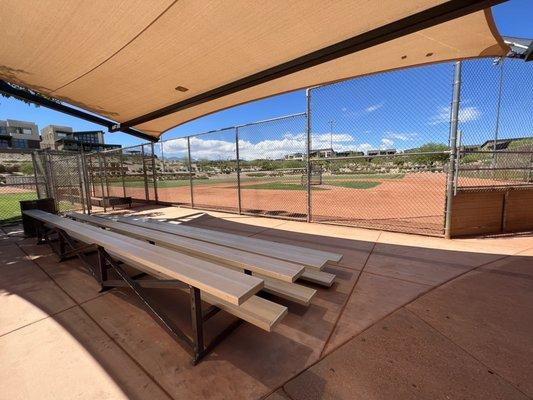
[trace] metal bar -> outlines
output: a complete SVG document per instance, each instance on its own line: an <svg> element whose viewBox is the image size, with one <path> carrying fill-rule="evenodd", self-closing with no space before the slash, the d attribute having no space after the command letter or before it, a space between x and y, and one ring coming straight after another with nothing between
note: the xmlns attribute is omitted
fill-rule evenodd
<svg viewBox="0 0 533 400"><path fill-rule="evenodd" d="M82 210L85 215L86 208L85 210L85 201L83 193L82 171L81 168L80 161L80 157L82 157L82 154L77 154L76 157L78 180L79 187L78 188L80 197L80 201L82 205Z"/></svg>
<svg viewBox="0 0 533 400"><path fill-rule="evenodd" d="M192 340L180 329L161 311L157 309L145 295L143 290L136 281L132 280L126 273L121 266L116 263L102 247L99 247L99 252L101 252L109 264L122 280L127 283L130 289L132 290L148 309L156 321L162 326L177 340L181 341L189 346L193 346Z"/></svg>
<svg viewBox="0 0 533 400"><path fill-rule="evenodd" d="M188 157L188 166L189 174L190 192L191 208L194 208L194 196L193 183L192 166L191 153L190 136L187 137Z"/></svg>
<svg viewBox="0 0 533 400"><path fill-rule="evenodd" d="M306 218L307 222L312 222L311 193L311 163L310 158L312 142L311 114L311 89L306 89L306 116L307 114L306 123L306 176L307 180L306 189Z"/></svg>
<svg viewBox="0 0 533 400"><path fill-rule="evenodd" d="M102 197L109 197L109 186L107 168L107 164L106 155L104 154L102 154L103 168L103 174L105 181L106 195Z"/></svg>
<svg viewBox="0 0 533 400"><path fill-rule="evenodd" d="M104 213L105 211L106 213L107 209L104 192L104 186L102 176L102 169L101 154L98 154L98 165L99 169L98 171L98 175L100 179L101 192L102 198L102 205L104 209Z"/></svg>
<svg viewBox="0 0 533 400"><path fill-rule="evenodd" d="M38 198L39 199L41 199L41 194L39 190L37 174L37 169L36 152L32 152L31 154L34 173L35 185L36 190Z"/></svg>
<svg viewBox="0 0 533 400"><path fill-rule="evenodd" d="M222 310L219 307L212 305L204 311L202 315L202 319L204 322L208 320L214 316L215 315Z"/></svg>
<svg viewBox="0 0 533 400"><path fill-rule="evenodd" d="M241 186L240 165L239 141L239 127L236 127L235 130L236 153L236 163L237 181L238 203L238 213L241 214L242 212Z"/></svg>
<svg viewBox="0 0 533 400"><path fill-rule="evenodd" d="M179 281L170 281L148 280L139 280L133 279L139 286L143 288L158 289L182 289L189 285L187 285ZM104 286L109 287L130 287L127 283L121 280L104 280Z"/></svg>
<svg viewBox="0 0 533 400"><path fill-rule="evenodd" d="M450 154L447 180L445 214L445 237L450 240L451 234L451 227L452 211L454 192L454 185L455 177L454 177L456 157L457 147L457 138L459 118L459 114L461 91L461 61L455 62L454 79L452 99L450 133Z"/></svg>
<svg viewBox="0 0 533 400"><path fill-rule="evenodd" d="M201 297L200 290L190 285L190 297L191 317L191 321L193 333L193 343L194 355L192 361L194 365L198 363L199 360L202 356L205 348L204 344L203 325L203 319L201 301Z"/></svg>
<svg viewBox="0 0 533 400"><path fill-rule="evenodd" d="M141 145L141 154L142 162L143 174L145 190L145 198L148 202L150 199L148 185L147 173L146 169L145 156L144 145Z"/></svg>
<svg viewBox="0 0 533 400"><path fill-rule="evenodd" d="M438 5L347 39L337 43L296 58L278 65L192 97L151 112L116 125L113 129L118 130L137 125L228 95L298 72L395 39L491 6L502 2L505 0L450 0Z"/></svg>
<svg viewBox="0 0 533 400"><path fill-rule="evenodd" d="M109 130L116 125L116 122L109 120L82 110L65 105L64 103L52 100L42 95L37 94L37 92L33 90L29 91L28 89L25 90L14 87L4 80L0 80L0 91L21 100L28 101L48 108L57 111L104 126ZM120 128L119 130L141 139L153 142L159 139L132 128Z"/></svg>
<svg viewBox="0 0 533 400"><path fill-rule="evenodd" d="M152 174L154 189L154 193L155 201L157 204L158 200L157 180L156 164L155 159L154 143L151 143L152 161Z"/></svg>
<svg viewBox="0 0 533 400"><path fill-rule="evenodd" d="M123 191L123 197L126 197L126 192L125 177L124 166L123 151L121 150L119 154L120 154L120 167L122 183Z"/></svg>
<svg viewBox="0 0 533 400"><path fill-rule="evenodd" d="M56 205L56 210L59 211L60 207L57 190L58 189L56 185L57 183L55 176L52 160L52 156L51 154L47 152L46 155L48 171L50 179L49 178L50 186L50 192L53 198Z"/></svg>

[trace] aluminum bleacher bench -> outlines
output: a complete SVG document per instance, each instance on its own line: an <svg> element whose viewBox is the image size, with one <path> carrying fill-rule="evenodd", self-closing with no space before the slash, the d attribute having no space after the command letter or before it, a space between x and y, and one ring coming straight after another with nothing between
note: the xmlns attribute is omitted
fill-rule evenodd
<svg viewBox="0 0 533 400"><path fill-rule="evenodd" d="M44 240L51 245L50 236L56 233L59 244L58 254L61 260L76 255L87 266L101 285L103 290L115 287L129 287L142 301L157 321L177 340L188 345L192 351L192 360L195 364L241 323L243 319L269 332L280 321L287 312L287 308L255 295L264 285L263 279L224 267L216 263L164 248L114 232L38 210L27 210L23 213L39 222L38 241ZM192 324L192 338L187 335L168 318L150 299L144 288L184 289L189 292ZM222 309L240 318L227 327L208 344L204 344L203 326L206 321ZM158 279L137 279L128 275L122 266L122 262ZM98 253L98 263L92 265L85 254L95 249ZM213 306L205 310L202 309L202 300ZM110 269L119 279L114 279L109 273Z"/></svg>
<svg viewBox="0 0 533 400"><path fill-rule="evenodd" d="M304 273L304 266L265 256L251 253L189 238L134 225L124 223L91 215L72 212L67 214L68 217L146 241L158 246L166 247L187 254L219 263L229 268L237 269L259 277L264 280L263 291L308 306L316 293L314 289L293 283Z"/></svg>
<svg viewBox="0 0 533 400"><path fill-rule="evenodd" d="M304 247L279 243L260 239L241 236L224 232L219 232L207 229L176 224L137 217L111 216L106 216L106 218L132 225L151 229L184 237L244 251L301 265L306 268L299 278L327 287L332 286L335 276L322 270L326 264L339 262L342 258L342 254L321 251Z"/></svg>

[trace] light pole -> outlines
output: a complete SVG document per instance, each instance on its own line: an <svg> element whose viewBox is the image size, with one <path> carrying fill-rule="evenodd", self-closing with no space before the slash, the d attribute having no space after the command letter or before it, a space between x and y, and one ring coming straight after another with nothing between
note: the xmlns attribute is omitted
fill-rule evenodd
<svg viewBox="0 0 533 400"><path fill-rule="evenodd" d="M332 139L333 131L333 126L335 122L334 120L330 120L329 122L330 126L330 147L333 151L333 137Z"/></svg>

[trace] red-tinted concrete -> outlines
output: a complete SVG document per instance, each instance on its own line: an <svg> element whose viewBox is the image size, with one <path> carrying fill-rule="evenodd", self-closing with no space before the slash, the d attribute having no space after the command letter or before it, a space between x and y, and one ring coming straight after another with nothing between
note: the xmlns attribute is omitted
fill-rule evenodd
<svg viewBox="0 0 533 400"><path fill-rule="evenodd" d="M531 371L527 364L533 344L530 338L530 289L533 248L532 237L448 240L217 213L187 217L199 211L176 208L152 208L141 212L156 217L169 217L197 226L345 254L340 265L326 268L339 277L331 289L320 288L309 309L277 298L272 299L289 307L289 314L270 335L248 324L244 324L199 365L192 368L188 353L162 330L128 290L113 290L102 294L92 277L76 258L60 264L47 246L36 246L33 239L23 240L14 229L0 236L0 327L10 327L0 337L0 358L13 370L6 381L0 374L0 398L40 398L35 390L20 391L30 372L39 388L60 398L70 398L65 389L83 387L83 398L163 398L167 395L176 399L259 399L282 400L303 398L368 399L439 398L524 398L522 392L530 394ZM184 327L189 321L187 297L172 291L154 291L155 300ZM233 318L222 312L208 323L208 337ZM87 371L91 385L77 384L76 371ZM45 374L34 372L49 367Z"/></svg>

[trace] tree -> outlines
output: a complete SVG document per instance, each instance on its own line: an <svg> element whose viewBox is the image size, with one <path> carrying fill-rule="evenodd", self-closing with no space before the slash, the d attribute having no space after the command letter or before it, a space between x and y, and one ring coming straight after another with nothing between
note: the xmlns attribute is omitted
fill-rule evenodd
<svg viewBox="0 0 533 400"><path fill-rule="evenodd" d="M436 162L446 162L449 158L449 154L443 153L449 151L449 147L443 144L435 143L427 143L414 150L414 152L419 153L437 153L442 152L441 154L414 154L409 157L409 161L419 164L432 165Z"/></svg>

